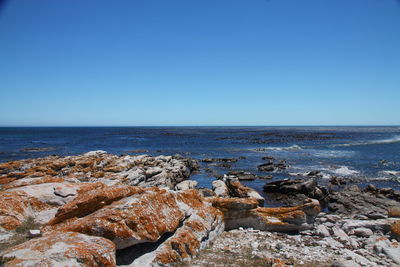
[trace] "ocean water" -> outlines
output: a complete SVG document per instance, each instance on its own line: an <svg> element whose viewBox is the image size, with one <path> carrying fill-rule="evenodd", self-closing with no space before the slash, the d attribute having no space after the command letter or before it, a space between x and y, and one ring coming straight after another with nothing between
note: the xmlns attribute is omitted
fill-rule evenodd
<svg viewBox="0 0 400 267"><path fill-rule="evenodd" d="M41 127L27 127L19 128L1 127L0 132L0 162L53 155L74 155L94 150L103 150L115 154L128 154L171 155L178 154L200 160L206 158L238 158L237 162L232 164L230 169L214 166L209 166L205 163L201 163L203 167L209 167L222 174L230 170L245 170L261 175L272 175L275 179L294 178L313 170L319 170L324 178L328 179L333 176L366 178L362 184L373 183L381 187L391 187L400 190L400 127L55 127L51 128ZM261 157L272 156L278 160L285 159L290 167L284 171L269 173L258 173L257 166L265 162ZM204 170L192 176L203 187L210 187L214 178ZM266 180L256 180L243 182L261 192ZM135 150L145 150L149 152L131 152Z"/></svg>

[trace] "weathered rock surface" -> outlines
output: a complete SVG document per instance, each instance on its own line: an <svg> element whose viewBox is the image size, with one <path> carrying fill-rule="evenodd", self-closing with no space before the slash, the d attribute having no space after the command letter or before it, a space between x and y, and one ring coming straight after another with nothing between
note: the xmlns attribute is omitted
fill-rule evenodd
<svg viewBox="0 0 400 267"><path fill-rule="evenodd" d="M324 187L319 187L315 179L311 179L305 180L301 179L297 179L293 180L287 179L280 180L267 183L263 186L263 190L268 193L277 193L286 195L288 197L294 195L303 195L302 199L308 198L312 198L317 199L321 201L325 201L328 196L328 192Z"/></svg>
<svg viewBox="0 0 400 267"><path fill-rule="evenodd" d="M85 235L84 234L67 232L56 232L46 236L30 240L22 244L6 250L0 253L2 261L2 266L16 266L20 267L43 266L100 266L111 267L116 265L115 256L115 245L110 241L104 238Z"/></svg>
<svg viewBox="0 0 400 267"><path fill-rule="evenodd" d="M273 159L268 159L267 162L262 164L257 167L258 171L263 172L270 172L279 170L283 170L287 169L288 165L287 167L286 161L283 160L277 161Z"/></svg>
<svg viewBox="0 0 400 267"><path fill-rule="evenodd" d="M119 259L124 264L135 266L143 264L161 263L165 264L170 263L190 257L222 233L224 226L221 212L206 202L197 190L190 190L177 192L156 188L145 189L125 186L127 187L113 187L88 193L58 210L56 218L42 229L45 233L60 232L77 232L89 235L99 236L112 240L118 250L128 249L121 253ZM135 250L140 250L140 245L146 243L156 243L166 235L172 235L169 239L162 243L152 251L138 256Z"/></svg>
<svg viewBox="0 0 400 267"><path fill-rule="evenodd" d="M47 209L51 208L49 205L42 202L36 198L29 195L22 191L14 191L10 192L6 191L2 191L0 194L0 228L1 232L5 232L13 230L19 226L29 217L34 217L36 212L37 213Z"/></svg>
<svg viewBox="0 0 400 267"><path fill-rule="evenodd" d="M229 176L233 176L239 179L240 180L247 180L249 181L254 180L258 178L257 175L254 174L249 172L243 171L230 171L226 174Z"/></svg>
<svg viewBox="0 0 400 267"><path fill-rule="evenodd" d="M282 208L270 208L258 207L258 200L253 198L212 198L210 200L213 206L221 210L224 214L226 229L236 229L240 227L251 228L267 231L281 231L285 232L298 231L312 228L312 225L315 218L320 211L320 207L318 201L310 200L310 202L298 207Z"/></svg>
<svg viewBox="0 0 400 267"><path fill-rule="evenodd" d="M192 170L198 168L197 163L192 160L183 158L179 156L161 156L153 157L145 155L135 156L117 156L109 154L103 151L92 151L82 155L65 157L51 156L43 158L25 160L8 162L0 164L0 184L7 184L4 188L18 187L36 184L63 182L66 179L76 178L80 181L85 181L92 182L97 180L107 184L118 183L132 185L139 185L143 187L160 186L168 187L173 189L176 184L188 178Z"/></svg>
<svg viewBox="0 0 400 267"><path fill-rule="evenodd" d="M367 218L375 219L379 219L386 218L388 213L388 209L391 207L398 206L398 201L389 198L385 195L378 192L380 191L362 190L356 185L345 187L345 188L339 191L335 191L331 192L329 196L329 200L328 209L332 212L340 214L356 214L359 216L364 216Z"/></svg>
<svg viewBox="0 0 400 267"><path fill-rule="evenodd" d="M183 191L184 190L195 189L197 187L198 183L197 181L190 180L187 180L183 181L176 185L175 188L177 190Z"/></svg>
<svg viewBox="0 0 400 267"><path fill-rule="evenodd" d="M391 236L396 239L398 240L396 241L400 241L400 220L395 222L391 225L390 230Z"/></svg>
<svg viewBox="0 0 400 267"><path fill-rule="evenodd" d="M230 197L239 198L253 198L257 200L260 206L264 206L264 203L265 199L255 190L251 188L247 187L240 183L240 182L237 177L224 175L223 179L222 180L225 184L228 190L229 194Z"/></svg>
<svg viewBox="0 0 400 267"><path fill-rule="evenodd" d="M223 197L229 197L229 190L225 182L221 180L216 180L212 182L212 184L213 190L216 196Z"/></svg>

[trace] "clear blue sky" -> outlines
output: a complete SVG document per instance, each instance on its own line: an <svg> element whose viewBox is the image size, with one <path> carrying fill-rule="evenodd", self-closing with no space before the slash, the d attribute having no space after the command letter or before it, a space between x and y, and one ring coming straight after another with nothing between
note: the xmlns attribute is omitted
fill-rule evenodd
<svg viewBox="0 0 400 267"><path fill-rule="evenodd" d="M332 1L312 0L119 0L10 0L5 2L0 12L0 125L7 126L187 125L400 125L400 2L395 0L336 0Z"/></svg>

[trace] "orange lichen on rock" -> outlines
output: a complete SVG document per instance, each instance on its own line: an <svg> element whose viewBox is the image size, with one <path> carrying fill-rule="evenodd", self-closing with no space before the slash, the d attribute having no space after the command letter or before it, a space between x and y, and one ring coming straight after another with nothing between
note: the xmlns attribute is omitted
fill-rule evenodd
<svg viewBox="0 0 400 267"><path fill-rule="evenodd" d="M196 253L200 247L200 242L192 231L184 229L171 238L164 244L164 248L162 252L157 255L155 261L162 264L170 264L175 262L179 260L185 259L191 257L196 254Z"/></svg>
<svg viewBox="0 0 400 267"><path fill-rule="evenodd" d="M15 267L32 266L100 266L111 267L116 266L115 253L115 245L109 240L99 237L88 236L78 233L55 232L40 238L33 239L4 251L0 255L3 261L5 267L11 266Z"/></svg>
<svg viewBox="0 0 400 267"><path fill-rule="evenodd" d="M400 217L400 204L399 206L391 207L388 209L388 216L391 217Z"/></svg>
<svg viewBox="0 0 400 267"><path fill-rule="evenodd" d="M93 235L103 236L111 240L116 244L118 249L127 247L144 242L153 242L159 239L164 233L174 231L185 217L185 212L180 209L173 193L162 189L154 188L141 194L134 195L122 199L104 207L82 218L72 219L44 227L43 231L70 231L83 233ZM126 189L131 193L139 189Z"/></svg>
<svg viewBox="0 0 400 267"><path fill-rule="evenodd" d="M254 209L258 207L258 202L256 199L252 198L228 198L214 197L212 198L208 198L207 200L212 203L213 206L221 210L247 210Z"/></svg>
<svg viewBox="0 0 400 267"><path fill-rule="evenodd" d="M17 178L7 177L1 177L0 180L0 185L6 184L14 181L18 179Z"/></svg>
<svg viewBox="0 0 400 267"><path fill-rule="evenodd" d="M28 217L32 216L32 211L40 211L50 207L49 206L35 198L27 195L25 192L16 191L10 192L4 191L0 193L0 227L1 227L7 230L12 230L16 228L22 224Z"/></svg>
<svg viewBox="0 0 400 267"><path fill-rule="evenodd" d="M7 185L3 186L4 189L8 189L25 186L30 185L47 183L51 183L64 182L64 179L60 177L44 176L46 177L34 178L28 178L22 179L8 183Z"/></svg>
<svg viewBox="0 0 400 267"><path fill-rule="evenodd" d="M390 229L392 237L398 240L399 242L400 240L400 220L396 221L396 222L392 224Z"/></svg>
<svg viewBox="0 0 400 267"><path fill-rule="evenodd" d="M74 217L83 217L96 211L107 205L111 204L113 202L121 199L135 194L141 193L145 190L139 187L125 186L111 186L109 187L99 183L104 186L93 187L97 190L86 190L89 188L80 188L80 193L77 198L58 209L58 210L55 216L47 225L53 225Z"/></svg>
<svg viewBox="0 0 400 267"><path fill-rule="evenodd" d="M257 199L249 198L217 198L209 198L209 200L213 206L219 209L223 212L226 226L227 229L235 229L239 227L249 228L249 227L261 230L297 231L303 229L308 226L307 224L312 222L320 211L320 207L318 201L312 201L303 205L294 207L280 208L273 208L257 207L258 203Z"/></svg>

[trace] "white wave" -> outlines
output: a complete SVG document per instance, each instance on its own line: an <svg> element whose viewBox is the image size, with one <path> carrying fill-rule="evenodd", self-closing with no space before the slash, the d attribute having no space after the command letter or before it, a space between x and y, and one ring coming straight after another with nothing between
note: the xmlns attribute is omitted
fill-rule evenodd
<svg viewBox="0 0 400 267"><path fill-rule="evenodd" d="M293 146L279 147L271 147L259 148L255 150L257 151L289 151L302 150L303 148L297 145L291 145Z"/></svg>
<svg viewBox="0 0 400 267"><path fill-rule="evenodd" d="M345 158L353 157L356 152L352 151L338 150L309 150L309 151L313 156L321 158L338 158L347 157Z"/></svg>
<svg viewBox="0 0 400 267"><path fill-rule="evenodd" d="M391 171L387 170L385 171L384 171L379 172L383 174L383 175L398 176L400 177L400 171Z"/></svg>
<svg viewBox="0 0 400 267"><path fill-rule="evenodd" d="M349 169L347 166L340 166L340 167L333 170L333 173L340 175L347 176L356 175L354 174L359 174L359 171Z"/></svg>
<svg viewBox="0 0 400 267"><path fill-rule="evenodd" d="M400 136L398 135L386 139L374 140L357 142L342 144L336 144L329 146L332 147L342 147L355 146L366 145L383 144L387 144L396 143L400 142Z"/></svg>
<svg viewBox="0 0 400 267"><path fill-rule="evenodd" d="M291 176L302 176L306 177L311 172L309 171L307 172L293 172L287 173ZM329 179L333 176L329 174L324 172L320 172L319 175L321 175L321 178L324 179Z"/></svg>

